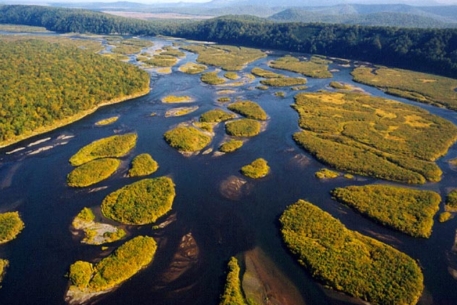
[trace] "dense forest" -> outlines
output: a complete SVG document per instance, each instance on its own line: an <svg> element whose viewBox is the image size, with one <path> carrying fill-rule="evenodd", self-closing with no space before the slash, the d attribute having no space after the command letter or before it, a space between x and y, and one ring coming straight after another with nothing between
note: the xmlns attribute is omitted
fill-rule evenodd
<svg viewBox="0 0 457 305"><path fill-rule="evenodd" d="M409 29L390 27L373 27L352 25L289 23L279 23L260 21L256 18L241 16L229 16L193 23L186 22L180 26L179 23L163 23L124 18L85 10L30 6L0 6L0 23L22 24L46 27L49 30L61 32L88 32L100 34L165 35L229 44L233 44L261 48L269 48L317 54L372 62L374 63L453 77L457 77L457 29Z"/></svg>

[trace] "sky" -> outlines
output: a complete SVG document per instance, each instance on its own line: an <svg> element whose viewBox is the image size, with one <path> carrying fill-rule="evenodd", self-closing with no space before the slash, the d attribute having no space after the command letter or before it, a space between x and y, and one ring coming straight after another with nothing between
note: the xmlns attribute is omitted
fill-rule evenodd
<svg viewBox="0 0 457 305"><path fill-rule="evenodd" d="M79 3L83 2L87 3L94 2L113 2L124 1L140 3L148 4L167 3L176 3L185 2L200 3L209 2L212 0L0 0L0 3L8 4L21 3L38 4L42 4L54 2L65 3ZM365 3L369 4L378 3L390 3L388 4L396 3L409 4L413 5L419 2L424 2L424 0L385 0L342 0L341 3ZM425 0L425 1L433 3L433 2L439 5L457 5L457 0ZM304 5L306 5L307 0L303 0Z"/></svg>

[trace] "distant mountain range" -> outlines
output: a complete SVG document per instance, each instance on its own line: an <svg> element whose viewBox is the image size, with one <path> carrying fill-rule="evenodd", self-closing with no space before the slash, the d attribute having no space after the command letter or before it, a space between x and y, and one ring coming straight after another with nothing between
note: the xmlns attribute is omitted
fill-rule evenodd
<svg viewBox="0 0 457 305"><path fill-rule="evenodd" d="M289 0L286 5L283 1L273 0L214 0L206 3L192 3L188 2L147 4L130 2L94 3L50 3L51 6L88 9L102 11L124 11L156 13L170 13L191 15L198 19L198 16L249 15L266 18L271 21L280 22L289 22L353 24L379 26L413 27L428 28L457 28L457 5L447 6L415 6L404 4L341 4L344 0L322 0L318 1L312 0L306 2L308 6L303 5L304 0ZM415 3L430 4L434 2L424 0ZM309 6L317 3L321 5ZM340 4L330 5L337 2Z"/></svg>

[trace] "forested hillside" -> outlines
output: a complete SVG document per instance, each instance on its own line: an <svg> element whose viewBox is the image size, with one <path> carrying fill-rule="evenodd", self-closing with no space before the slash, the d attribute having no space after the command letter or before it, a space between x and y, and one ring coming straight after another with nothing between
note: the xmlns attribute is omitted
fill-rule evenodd
<svg viewBox="0 0 457 305"><path fill-rule="evenodd" d="M218 18L200 22L180 24L161 24L132 19L116 17L90 11L32 6L2 6L0 10L0 23L7 23L43 26L50 30L62 32L88 32L102 34L116 33L138 35L153 35L160 34L200 40L262 48L269 48L325 55L372 62L374 63L453 77L457 77L457 29L408 29L389 27L375 27L348 25L262 22L251 19L231 16Z"/></svg>

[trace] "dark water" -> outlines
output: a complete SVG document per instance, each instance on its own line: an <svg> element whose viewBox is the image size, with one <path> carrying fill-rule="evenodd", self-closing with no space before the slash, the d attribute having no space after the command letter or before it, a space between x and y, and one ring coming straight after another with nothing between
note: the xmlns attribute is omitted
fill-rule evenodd
<svg viewBox="0 0 457 305"><path fill-rule="evenodd" d="M362 185L378 182L374 179L359 177L352 181L342 178L324 182L316 179L313 174L323 166L297 147L291 136L298 128L298 115L291 107L295 92L285 88L263 91L254 89L259 80L241 87L223 88L202 84L197 76L177 72L177 67L187 61L195 61L196 55L188 53L187 57L178 64L170 75L151 74L151 93L138 99L106 107L74 124L0 150L0 212L18 210L26 226L17 239L0 247L0 257L11 261L0 292L0 304L63 304L68 281L65 277L70 265L77 260L95 261L107 255L125 241L109 244L105 251L99 246L83 245L78 238L72 237L69 227L73 218L84 207L97 208L106 195L124 185L139 180L124 177L132 158L139 153L149 152L161 167L152 177L171 176L176 184L176 196L171 214L176 220L163 229L153 231L151 226L127 227L130 236L145 234L154 236L160 245L152 265L132 278L115 291L95 300L99 304L217 304L224 285L226 263L230 257L256 247L262 248L278 267L298 288L307 304L346 304L326 296L324 292L294 260L283 246L279 234L277 219L286 207L301 198L310 201L337 217L349 228L380 239L403 251L419 261L423 269L426 289L420 304L455 304L457 299L457 283L448 272L449 260L456 258L450 253L457 224L455 219L443 224L435 223L431 239L417 239L379 226L332 200L328 192L334 188L353 184ZM216 101L220 89L233 89L232 98L248 99L258 102L270 116L266 130L245 143L238 152L217 157L212 154L184 157L164 142L162 134L176 124L196 118L205 111L221 106ZM71 170L68 160L79 148L99 138L130 131L138 132L138 145L124 160L122 167L114 176L94 187L107 187L91 193L90 189L73 189L66 186L66 176ZM243 194L236 200L227 199L220 190L220 184L231 176L241 177L239 168L259 157L265 158L271 166L271 174L264 179L248 181ZM182 106L161 104L160 99L168 94L191 95L200 109L184 117L164 118L166 109ZM450 187L457 186L456 173L445 161L457 156L456 146L438 162L444 173L442 182L416 187L438 191L444 198ZM457 124L456 112L420 105L420 106ZM193 241L186 249L195 251L185 259L179 256L181 239L190 233ZM315 91L327 87L331 80L308 79L308 91ZM352 83L349 69L333 65L341 71L334 73L334 80ZM103 127L94 127L95 121L116 115L121 116L115 124ZM218 126L211 146L216 150L224 137L223 126ZM249 65L244 71L248 72L255 66L267 68L266 63L274 54ZM375 95L385 96L383 92L360 84L355 85ZM26 153L48 146L54 147L31 156ZM274 91L286 91L286 98L274 97ZM47 138L51 140L29 147L28 144ZM26 149L10 154L5 153L22 147ZM172 43L155 39L156 45ZM66 140L57 138L66 135L75 136ZM307 164L298 161L309 158ZM395 98L413 104L418 104Z"/></svg>

